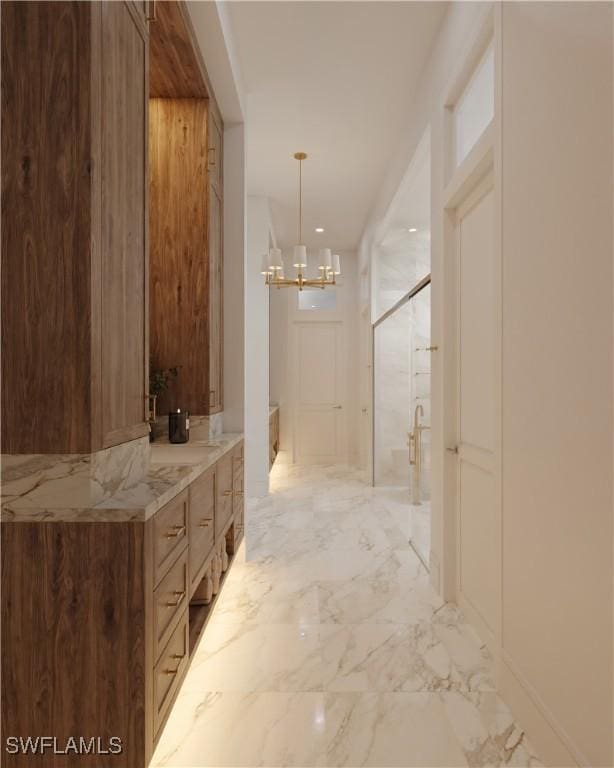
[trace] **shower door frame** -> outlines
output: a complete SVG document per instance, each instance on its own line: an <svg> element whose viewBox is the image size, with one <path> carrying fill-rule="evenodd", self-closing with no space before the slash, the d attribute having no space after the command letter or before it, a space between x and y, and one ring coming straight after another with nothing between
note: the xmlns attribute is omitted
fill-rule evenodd
<svg viewBox="0 0 614 768"><path fill-rule="evenodd" d="M431 272L423 278L411 289L403 296L389 309L378 318L371 326L371 486L375 487L375 421L376 417L375 398L376 394L375 385L375 378L376 374L375 369L376 364L375 347L375 334L377 327L408 303L425 288L431 284Z"/></svg>

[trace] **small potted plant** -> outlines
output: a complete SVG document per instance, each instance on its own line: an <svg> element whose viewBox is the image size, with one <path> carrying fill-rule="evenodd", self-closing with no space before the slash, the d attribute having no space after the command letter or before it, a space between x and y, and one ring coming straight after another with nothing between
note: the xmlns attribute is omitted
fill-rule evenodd
<svg viewBox="0 0 614 768"><path fill-rule="evenodd" d="M150 442L155 441L155 433L156 411L157 397L167 391L170 382L178 376L179 366L175 366L165 369L156 369L150 359L149 392L149 426Z"/></svg>

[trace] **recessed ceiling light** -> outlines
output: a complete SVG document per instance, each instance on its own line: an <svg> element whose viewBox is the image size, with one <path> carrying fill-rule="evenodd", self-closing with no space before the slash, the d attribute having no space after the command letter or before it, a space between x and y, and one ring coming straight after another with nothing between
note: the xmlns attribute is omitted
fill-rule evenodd
<svg viewBox="0 0 614 768"><path fill-rule="evenodd" d="M413 227L412 227L407 230L411 233L417 232L417 228Z"/></svg>
<svg viewBox="0 0 614 768"><path fill-rule="evenodd" d="M324 232L324 228L320 227L316 227L315 230L315 232L319 233L323 233Z"/></svg>

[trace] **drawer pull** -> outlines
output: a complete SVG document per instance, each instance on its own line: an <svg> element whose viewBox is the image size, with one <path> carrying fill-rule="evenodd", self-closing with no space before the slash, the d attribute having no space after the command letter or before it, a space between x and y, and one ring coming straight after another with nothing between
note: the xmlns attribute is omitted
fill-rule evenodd
<svg viewBox="0 0 614 768"><path fill-rule="evenodd" d="M164 674L169 675L176 675L179 670L179 666L176 670L170 669L165 669L163 670ZM170 658L177 660L182 661L184 657L184 655L180 654L173 654Z"/></svg>
<svg viewBox="0 0 614 768"><path fill-rule="evenodd" d="M168 607L175 607L179 605L183 599L186 593L185 591L176 591L172 593L177 596L177 598L176 602L168 602L164 604Z"/></svg>
<svg viewBox="0 0 614 768"><path fill-rule="evenodd" d="M181 526L174 526L174 531L166 534L166 539L178 538L184 534L186 529L184 524Z"/></svg>
<svg viewBox="0 0 614 768"><path fill-rule="evenodd" d="M233 491L231 490L227 490L223 492L223 496L231 496L233 495Z"/></svg>
<svg viewBox="0 0 614 768"><path fill-rule="evenodd" d="M235 491L234 494L238 496L243 496L244 494L243 490L239 490L241 491Z"/></svg>
<svg viewBox="0 0 614 768"><path fill-rule="evenodd" d="M204 519L199 523L199 527L204 528L208 528L210 525L212 521L209 519Z"/></svg>

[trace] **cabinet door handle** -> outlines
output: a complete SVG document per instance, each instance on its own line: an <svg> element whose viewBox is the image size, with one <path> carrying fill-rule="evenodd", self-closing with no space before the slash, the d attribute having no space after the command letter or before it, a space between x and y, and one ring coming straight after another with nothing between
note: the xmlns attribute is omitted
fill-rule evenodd
<svg viewBox="0 0 614 768"><path fill-rule="evenodd" d="M208 153L207 161L209 166L211 167L215 167L216 163L215 162L215 147L209 147L207 151ZM213 159L211 159L211 153L213 153Z"/></svg>
<svg viewBox="0 0 614 768"><path fill-rule="evenodd" d="M233 495L233 491L231 490L227 490L223 492L223 496L229 496Z"/></svg>
<svg viewBox="0 0 614 768"><path fill-rule="evenodd" d="M342 409L342 405L336 405L332 406L333 408L334 409Z"/></svg>
<svg viewBox="0 0 614 768"><path fill-rule="evenodd" d="M209 526L212 520L208 519L204 519L199 523L199 527L204 528L210 527Z"/></svg>
<svg viewBox="0 0 614 768"><path fill-rule="evenodd" d="M245 493L241 490L239 491L234 491L234 495L241 496L245 495L243 494Z"/></svg>
<svg viewBox="0 0 614 768"><path fill-rule="evenodd" d="M156 8L156 0L148 0L148 11L146 17L146 21L153 22L157 21Z"/></svg>
<svg viewBox="0 0 614 768"><path fill-rule="evenodd" d="M167 539L177 538L183 535L186 529L184 524L181 526L174 526L175 530L166 534Z"/></svg>
<svg viewBox="0 0 614 768"><path fill-rule="evenodd" d="M184 591L176 591L172 593L177 596L177 600L174 602L169 602L165 603L166 607L175 607L179 605L185 596L186 592Z"/></svg>
<svg viewBox="0 0 614 768"><path fill-rule="evenodd" d="M174 670L172 669L164 669L164 674L169 675L174 675L178 673L180 667L176 667L178 668ZM178 654L174 654L170 657L173 659L181 661L180 662L184 659L184 655Z"/></svg>

